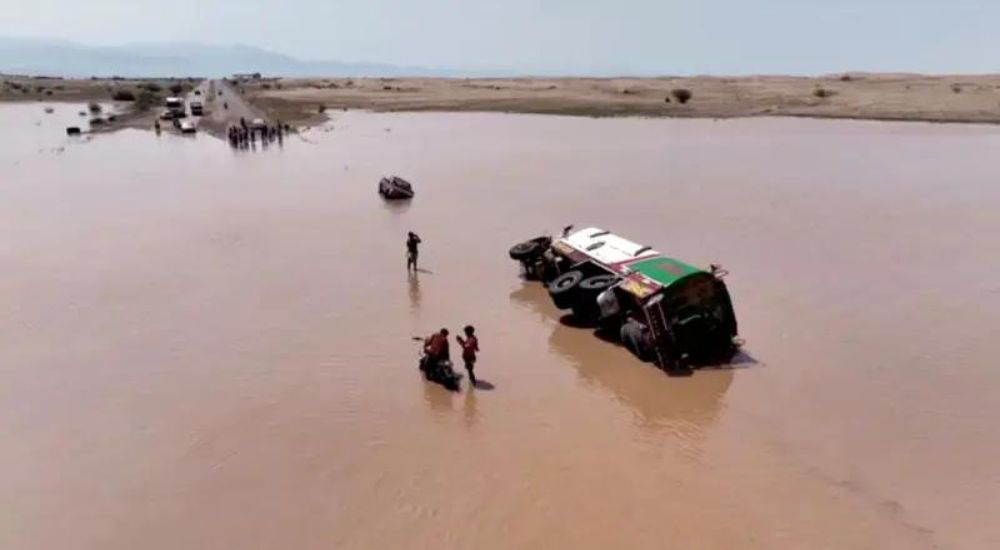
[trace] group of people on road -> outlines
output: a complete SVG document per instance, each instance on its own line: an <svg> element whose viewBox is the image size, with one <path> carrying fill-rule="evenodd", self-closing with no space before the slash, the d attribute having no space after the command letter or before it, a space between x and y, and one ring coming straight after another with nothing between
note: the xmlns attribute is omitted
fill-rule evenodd
<svg viewBox="0 0 1000 550"><path fill-rule="evenodd" d="M449 331L446 327L425 338L423 351L428 365L439 365L445 362L450 363ZM457 334L456 339L462 350L462 359L470 381L473 387L477 387L477 381L474 370L479 350L478 338L475 334L475 329L472 325L468 325L463 328L464 337ZM412 231L408 233L406 244L407 270L415 274L418 270L417 265L420 245L422 241L418 235Z"/></svg>
<svg viewBox="0 0 1000 550"><path fill-rule="evenodd" d="M239 125L234 125L229 128L227 134L230 145L235 149L248 149L256 146L258 138L262 147L266 147L270 144L277 142L278 146L283 145L283 141L286 133L290 132L290 127L279 122L275 125L249 125L245 119L241 116Z"/></svg>

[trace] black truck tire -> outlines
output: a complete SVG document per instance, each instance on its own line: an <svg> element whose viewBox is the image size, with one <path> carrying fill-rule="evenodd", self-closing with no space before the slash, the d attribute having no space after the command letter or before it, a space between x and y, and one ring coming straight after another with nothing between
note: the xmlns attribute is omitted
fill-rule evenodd
<svg viewBox="0 0 1000 550"><path fill-rule="evenodd" d="M548 284L548 291L553 302L558 309L571 309L577 301L578 287L583 278L583 274L579 271L574 270L561 275Z"/></svg>
<svg viewBox="0 0 1000 550"><path fill-rule="evenodd" d="M511 259L522 262L530 259L544 252L542 245L538 240L529 240L517 244L509 249L509 255Z"/></svg>
<svg viewBox="0 0 1000 550"><path fill-rule="evenodd" d="M580 289L593 294L596 300L596 296L605 290L615 285L618 281L618 276L611 274L604 274L590 277L580 282Z"/></svg>

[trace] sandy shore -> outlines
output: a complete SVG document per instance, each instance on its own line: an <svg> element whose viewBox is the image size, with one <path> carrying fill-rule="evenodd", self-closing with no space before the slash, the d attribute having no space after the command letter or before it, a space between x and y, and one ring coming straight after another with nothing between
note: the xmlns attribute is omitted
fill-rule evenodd
<svg viewBox="0 0 1000 550"><path fill-rule="evenodd" d="M941 76L854 73L819 77L756 76L739 77L641 78L594 79L590 78L447 79L423 78L377 79L268 79L237 84L239 94L266 117L302 128L324 121L328 109L366 109L376 111L469 111L535 113L601 117L622 116L713 118L772 116L973 123L1000 123L1000 75L967 75ZM138 90L150 80L77 80L0 76L0 101L108 101L118 89ZM152 117L126 117L111 128L151 123ZM191 79L154 81L167 91L174 82L185 86L185 94L195 83Z"/></svg>

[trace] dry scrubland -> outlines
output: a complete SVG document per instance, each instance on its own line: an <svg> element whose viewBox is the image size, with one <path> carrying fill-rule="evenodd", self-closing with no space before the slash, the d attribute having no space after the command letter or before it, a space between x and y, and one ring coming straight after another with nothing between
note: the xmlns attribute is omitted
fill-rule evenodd
<svg viewBox="0 0 1000 550"><path fill-rule="evenodd" d="M317 120L318 114L325 109L358 108L380 111L497 111L589 116L703 117L790 116L955 122L1000 123L1000 76L940 76L869 74L846 74L815 78L782 76L592 79L588 78L458 79L403 78L399 79L273 79L239 84L254 103L284 120L305 124Z"/></svg>

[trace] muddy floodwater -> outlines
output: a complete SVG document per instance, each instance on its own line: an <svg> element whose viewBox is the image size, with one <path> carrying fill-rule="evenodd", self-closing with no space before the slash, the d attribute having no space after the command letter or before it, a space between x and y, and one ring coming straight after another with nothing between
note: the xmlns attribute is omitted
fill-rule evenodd
<svg viewBox="0 0 1000 550"><path fill-rule="evenodd" d="M322 549L423 548L984 549L1000 547L1000 367L996 354L1000 324L1000 128L770 119L726 121L568 118L493 114L336 114L331 125L262 152L234 152L222 141L129 130L88 140L64 136L80 106L60 106L50 115L35 103L0 107L0 549ZM697 265L724 264L747 354L734 366L673 378L560 319L541 287L520 280L508 246L570 223L604 227ZM418 376L413 335L475 323L483 347L477 374L493 388L449 394ZM412 204L386 205L375 192L379 176L398 173L414 182L418 194ZM422 236L421 274L406 275L403 240L410 229Z"/></svg>

